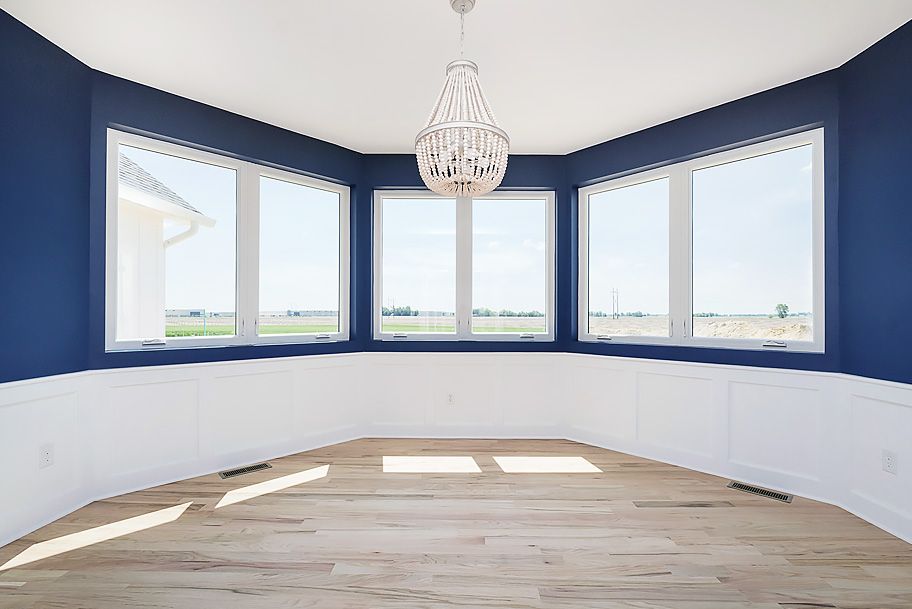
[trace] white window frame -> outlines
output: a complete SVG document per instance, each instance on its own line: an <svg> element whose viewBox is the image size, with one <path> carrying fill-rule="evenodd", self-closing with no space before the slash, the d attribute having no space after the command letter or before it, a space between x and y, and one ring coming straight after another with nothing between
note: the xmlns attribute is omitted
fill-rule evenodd
<svg viewBox="0 0 912 609"><path fill-rule="evenodd" d="M550 342L554 341L555 309L555 195L553 191L497 191L475 198L480 199L544 199L546 206L546 331L533 333L487 332L472 332L472 318L473 274L472 270L473 244L472 197L443 197L426 190L374 190L373 228L373 339L383 341L467 341L490 342ZM456 199L456 272L455 333L431 333L425 332L403 333L382 332L383 215L383 199L435 199Z"/></svg>
<svg viewBox="0 0 912 609"><path fill-rule="evenodd" d="M108 128L107 133L106 174L105 287L105 351L140 351L244 345L302 344L347 341L350 335L350 188L290 171L278 169L156 139ZM120 145L128 146L230 169L236 172L236 283L235 287L236 335L223 337L152 337L136 340L116 340L117 298L117 272L118 154ZM336 193L340 198L339 237L339 332L326 334L318 333L258 336L259 310L259 202L261 176Z"/></svg>
<svg viewBox="0 0 912 609"><path fill-rule="evenodd" d="M600 342L614 344L639 344L823 353L825 349L825 234L824 129L818 128L701 157L605 181L579 189L579 225L578 340L586 342ZM812 144L812 196L813 338L809 341L694 337L692 329L693 310L692 303L693 282L692 233L693 205L692 176L694 171L799 147ZM589 294L588 242L589 234L589 199L593 195L658 179L669 178L669 313L670 337L656 337L612 335L595 335L588 332Z"/></svg>

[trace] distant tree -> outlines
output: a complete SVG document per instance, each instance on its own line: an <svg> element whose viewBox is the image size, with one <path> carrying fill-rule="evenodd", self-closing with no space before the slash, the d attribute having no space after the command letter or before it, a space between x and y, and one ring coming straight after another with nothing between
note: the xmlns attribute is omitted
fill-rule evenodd
<svg viewBox="0 0 912 609"><path fill-rule="evenodd" d="M789 314L789 305L780 303L775 306L777 316L780 318L786 318Z"/></svg>
<svg viewBox="0 0 912 609"><path fill-rule="evenodd" d="M413 309L409 306L400 306L388 307L384 306L382 309L382 316L418 316L420 312L416 309Z"/></svg>

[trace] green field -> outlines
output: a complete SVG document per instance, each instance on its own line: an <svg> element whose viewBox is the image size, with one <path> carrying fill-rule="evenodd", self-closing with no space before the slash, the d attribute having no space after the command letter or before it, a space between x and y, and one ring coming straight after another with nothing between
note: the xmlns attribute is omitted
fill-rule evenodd
<svg viewBox="0 0 912 609"><path fill-rule="evenodd" d="M330 334L338 331L335 318L323 317L268 317L260 321L259 332L260 336L299 334ZM167 319L165 336L169 338L188 337L208 337L231 336L236 334L234 317L210 317L205 320L205 327L202 319L170 317ZM456 329L455 319L451 316L384 316L382 320L382 331L386 333L454 333ZM472 319L474 332L487 333L541 333L546 331L544 318L514 317L477 317Z"/></svg>
<svg viewBox="0 0 912 609"><path fill-rule="evenodd" d="M383 316L382 321L382 332L391 333L455 333L455 320L451 317L397 316ZM513 317L474 317L472 321L474 332L491 333L541 333L546 331L545 318Z"/></svg>
<svg viewBox="0 0 912 609"><path fill-rule="evenodd" d="M322 316L304 317L268 316L260 319L259 332L260 336L271 335L304 334L324 334L338 332L336 317ZM166 318L165 337L207 337L232 336L236 333L234 317L227 316L205 318L171 317Z"/></svg>
<svg viewBox="0 0 912 609"><path fill-rule="evenodd" d="M302 324L300 325L261 325L259 329L259 335L303 334L308 333L334 333L338 331L336 324ZM202 326L188 326L184 325L176 326L170 325L166 327L166 337L188 337L211 336L230 336L235 334L234 326L218 326L206 324L205 334Z"/></svg>

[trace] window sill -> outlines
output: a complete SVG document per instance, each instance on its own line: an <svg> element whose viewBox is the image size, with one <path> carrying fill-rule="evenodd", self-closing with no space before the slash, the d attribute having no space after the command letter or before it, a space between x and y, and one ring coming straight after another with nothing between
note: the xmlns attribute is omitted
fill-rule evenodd
<svg viewBox="0 0 912 609"><path fill-rule="evenodd" d="M763 344L773 343L777 341L762 341L746 339L720 339L684 340L677 338L669 338L665 339L652 337L639 339L635 337L620 337L598 338L594 336L581 336L577 339L579 343L627 346L658 347L676 347L688 349L722 349L740 351L795 353L825 354L824 344L812 343L805 341L785 341L781 344Z"/></svg>
<svg viewBox="0 0 912 609"><path fill-rule="evenodd" d="M291 340L269 340L263 339L252 342L225 342L209 344L201 344L197 343L189 344L168 344L143 346L139 345L107 346L104 353L133 353L171 351L202 350L225 348L230 348L292 346L308 346L345 343L350 342L350 337L334 337L329 339Z"/></svg>

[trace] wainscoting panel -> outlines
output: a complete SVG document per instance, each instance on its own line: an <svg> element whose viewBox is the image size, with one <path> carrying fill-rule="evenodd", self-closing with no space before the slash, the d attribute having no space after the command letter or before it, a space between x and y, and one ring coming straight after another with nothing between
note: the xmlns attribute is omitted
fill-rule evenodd
<svg viewBox="0 0 912 609"><path fill-rule="evenodd" d="M817 481L820 475L818 460L821 451L820 416L820 392L815 389L734 381L728 384L728 457L731 463L771 473Z"/></svg>
<svg viewBox="0 0 912 609"><path fill-rule="evenodd" d="M572 423L582 429L598 430L607 437L630 441L635 440L637 433L637 376L634 371L608 367L601 367L580 362L578 366L569 366L568 377L568 385L575 396L574 413Z"/></svg>
<svg viewBox="0 0 912 609"><path fill-rule="evenodd" d="M713 426L716 420L714 413L711 378L651 373L637 373L637 440L642 443L678 453L684 453L709 459L713 458Z"/></svg>
<svg viewBox="0 0 912 609"><path fill-rule="evenodd" d="M79 425L80 398L86 394L86 379L69 375L0 385L0 458L5 463L16 466L5 469L0 498L0 546L18 538L45 524L65 515L85 503L86 469L85 446ZM39 461L41 448L47 446L52 447L54 462L52 466L42 468Z"/></svg>
<svg viewBox="0 0 912 609"><path fill-rule="evenodd" d="M898 514L908 520L912 520L912 393L893 396L894 400L905 398L905 401L890 401L863 394L865 386L858 386L850 396L852 432L849 485L852 495L868 505L868 509L880 514ZM897 472L893 474L883 471L882 462L884 449L898 455Z"/></svg>
<svg viewBox="0 0 912 609"><path fill-rule="evenodd" d="M94 445L93 459L97 464L97 474L104 477L130 475L180 463L191 463L199 458L199 381L195 379L174 379L106 387L101 390L102 396L96 408L92 409L94 428L91 435L102 440Z"/></svg>
<svg viewBox="0 0 912 609"><path fill-rule="evenodd" d="M360 437L379 436L457 437L557 437L580 441L717 475L721 486L733 478L836 504L909 541L912 536L912 386L834 374L559 353L371 353L320 356L94 371L0 385L0 458L21 465L6 474L0 523L0 544L7 543L93 500ZM882 471L882 450L890 450L899 458L896 475ZM55 464L39 469L39 449L49 444L54 446Z"/></svg>
<svg viewBox="0 0 912 609"><path fill-rule="evenodd" d="M294 376L290 369L252 373L244 373L239 370L232 376L218 376L213 379L211 397L202 403L200 413L200 448L202 456L210 456L245 450L276 443L285 443L293 437L294 422L293 407L294 401L293 392Z"/></svg>

